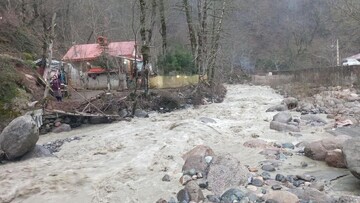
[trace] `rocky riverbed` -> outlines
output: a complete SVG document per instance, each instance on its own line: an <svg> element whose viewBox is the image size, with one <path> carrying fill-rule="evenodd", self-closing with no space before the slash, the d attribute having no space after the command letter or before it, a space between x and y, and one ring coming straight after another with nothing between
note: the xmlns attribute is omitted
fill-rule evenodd
<svg viewBox="0 0 360 203"><path fill-rule="evenodd" d="M92 126L58 134L41 135L38 144L57 147L57 143L61 142L61 148L56 148L55 157L47 157L0 165L0 202L146 202L155 202L161 198L168 201L176 198L179 192L184 188L179 181L183 176L184 154L200 144L210 147L219 159L214 159L215 165L220 168L228 164L241 167L244 172L235 177L241 176L245 181L238 186L220 187L221 185L213 184L211 190L203 190L204 196L218 198L229 189L237 189L243 192L250 190L254 195L248 195L248 199L267 195L274 199L276 195L287 195L289 201L296 198L309 202L303 197L311 197L310 192L305 193L301 190L289 194L285 189L297 189L310 186L335 201L345 195L360 195L360 183L348 170L330 167L324 162L313 160L304 156L304 143L335 137L327 132L335 125L335 120L324 114L317 114L325 122L320 125L309 125L306 121L298 124L300 132L281 132L270 129L270 123L278 112L265 112L269 108L281 103L284 99L273 90L267 87L240 85L227 86L228 91L227 96L223 103L207 105L164 114L150 114L150 118L134 119L132 121ZM291 111L292 118L289 123L301 118L301 112ZM191 171L192 179L203 179L204 174ZM216 172L209 179L216 183ZM231 190L228 194L241 194L236 190ZM283 191L282 194L269 194L278 190ZM320 196L313 192L314 198ZM210 160L208 155L203 160Z"/></svg>

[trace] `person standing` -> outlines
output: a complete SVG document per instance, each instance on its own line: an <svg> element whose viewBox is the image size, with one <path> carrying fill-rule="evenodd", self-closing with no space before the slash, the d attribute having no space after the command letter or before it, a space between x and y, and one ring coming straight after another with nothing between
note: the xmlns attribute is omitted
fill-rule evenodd
<svg viewBox="0 0 360 203"><path fill-rule="evenodd" d="M59 77L55 74L52 79L51 84L52 89L55 97L56 97L57 101L60 102L62 101L61 84Z"/></svg>

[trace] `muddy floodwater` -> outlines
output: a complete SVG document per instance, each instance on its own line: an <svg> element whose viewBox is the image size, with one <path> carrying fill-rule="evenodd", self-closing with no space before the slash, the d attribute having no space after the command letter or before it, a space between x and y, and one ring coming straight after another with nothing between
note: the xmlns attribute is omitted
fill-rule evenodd
<svg viewBox="0 0 360 203"><path fill-rule="evenodd" d="M182 174L181 169L184 161L181 157L184 153L201 144L210 146L216 154L230 153L244 164L253 167L261 168L260 162L267 160L265 156L258 153L263 149L244 148L243 143L253 138L282 143L290 142L294 144L304 141L310 141L332 136L323 129L332 125L330 120L328 126L315 127L302 126L301 137L290 136L289 133L277 132L269 129L269 124L275 114L265 112L267 108L280 103L284 99L269 87L238 85L229 85L226 99L223 103L207 105L196 108L187 109L165 114L150 113L150 118L144 119L134 119L130 122L120 122L111 124L91 126L59 134L48 134L40 137L39 143L43 144L54 140L77 136L82 139L63 144L60 152L56 153L57 158L42 158L0 165L0 202L48 203L53 202L115 202L130 203L134 202L150 203L155 202L160 198L168 199L175 196L182 187L178 181ZM360 194L359 183L347 170L330 168L325 163L314 161L294 152L294 155L282 160L278 170L272 174L281 173L285 175L309 173L321 176L328 181L325 191L333 195ZM163 182L162 178L166 173L171 177L171 182ZM306 162L309 167L301 168L301 162ZM292 112L294 116L298 116L297 112ZM325 119L327 115L320 115Z"/></svg>

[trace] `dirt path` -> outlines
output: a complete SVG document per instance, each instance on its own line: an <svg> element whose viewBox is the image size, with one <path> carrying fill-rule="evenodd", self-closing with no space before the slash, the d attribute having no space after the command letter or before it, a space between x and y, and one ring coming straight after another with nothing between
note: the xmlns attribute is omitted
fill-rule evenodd
<svg viewBox="0 0 360 203"><path fill-rule="evenodd" d="M83 139L65 144L60 152L56 154L58 158L36 159L0 166L0 202L123 202L154 202L161 197L168 199L181 189L178 179L180 178L183 161L181 157L185 152L200 144L208 145L217 153L229 153L238 158L245 164L256 167L266 158L258 153L262 150L245 148L242 144L255 134L264 140L296 143L306 140L314 140L329 136L322 128L307 128L302 131L303 136L299 138L292 137L287 133L279 133L269 129L269 122L275 113L264 113L267 108L282 101L282 97L276 94L271 88L255 86L234 85L228 87L228 95L223 103L205 106L195 109L190 109L164 114L152 114L149 119L135 119L130 122L122 122L113 124L93 126L61 134L49 134L41 137L40 144L45 143L55 139L78 136ZM303 171L329 170L323 163L313 161L301 156L294 155L283 163L280 168L284 174L293 174L299 171L300 162L305 161L310 165ZM162 177L166 174L170 174L171 182L161 182ZM217 123L205 123L201 121L203 117L213 119Z"/></svg>

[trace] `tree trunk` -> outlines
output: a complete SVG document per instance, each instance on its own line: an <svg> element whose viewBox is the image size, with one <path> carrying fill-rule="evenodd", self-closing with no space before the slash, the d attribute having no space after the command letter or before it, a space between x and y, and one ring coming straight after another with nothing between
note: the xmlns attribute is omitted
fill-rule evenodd
<svg viewBox="0 0 360 203"><path fill-rule="evenodd" d="M159 9L160 19L161 27L162 45L162 51L163 55L165 55L167 51L167 33L166 20L165 13L164 0L159 0Z"/></svg>
<svg viewBox="0 0 360 203"><path fill-rule="evenodd" d="M51 27L51 32L49 38L48 58L48 62L49 62L47 69L48 68L49 70L52 62L53 52L53 45L55 37L55 29L56 13L54 13L52 18ZM44 99L47 98L50 90L50 85L48 81L48 78L45 78L46 84L44 95Z"/></svg>
<svg viewBox="0 0 360 203"><path fill-rule="evenodd" d="M203 10L202 2L204 0L199 0L197 1L198 13L198 19L200 28L197 33L197 38L198 36L197 42L198 46L197 47L197 51L196 64L195 62L197 69L198 67L198 74L201 75L203 70L202 68L203 62L203 33L202 22L203 16L202 18L203 13L202 8Z"/></svg>
<svg viewBox="0 0 360 203"><path fill-rule="evenodd" d="M186 18L188 26L190 40L192 53L194 57L196 56L197 44L195 31L193 25L192 16L191 18L190 8L188 0L183 0L184 9L185 9Z"/></svg>
<svg viewBox="0 0 360 203"><path fill-rule="evenodd" d="M209 66L210 72L209 79L210 83L213 82L215 75L215 73L216 59L219 46L219 42L222 28L223 20L225 12L226 4L226 0L223 0L223 3L221 13L219 17L218 16L219 22L218 20L217 28L214 24L213 33L212 48L210 58ZM214 23L215 21L215 15L214 16ZM214 14L215 14L215 10L214 9Z"/></svg>

